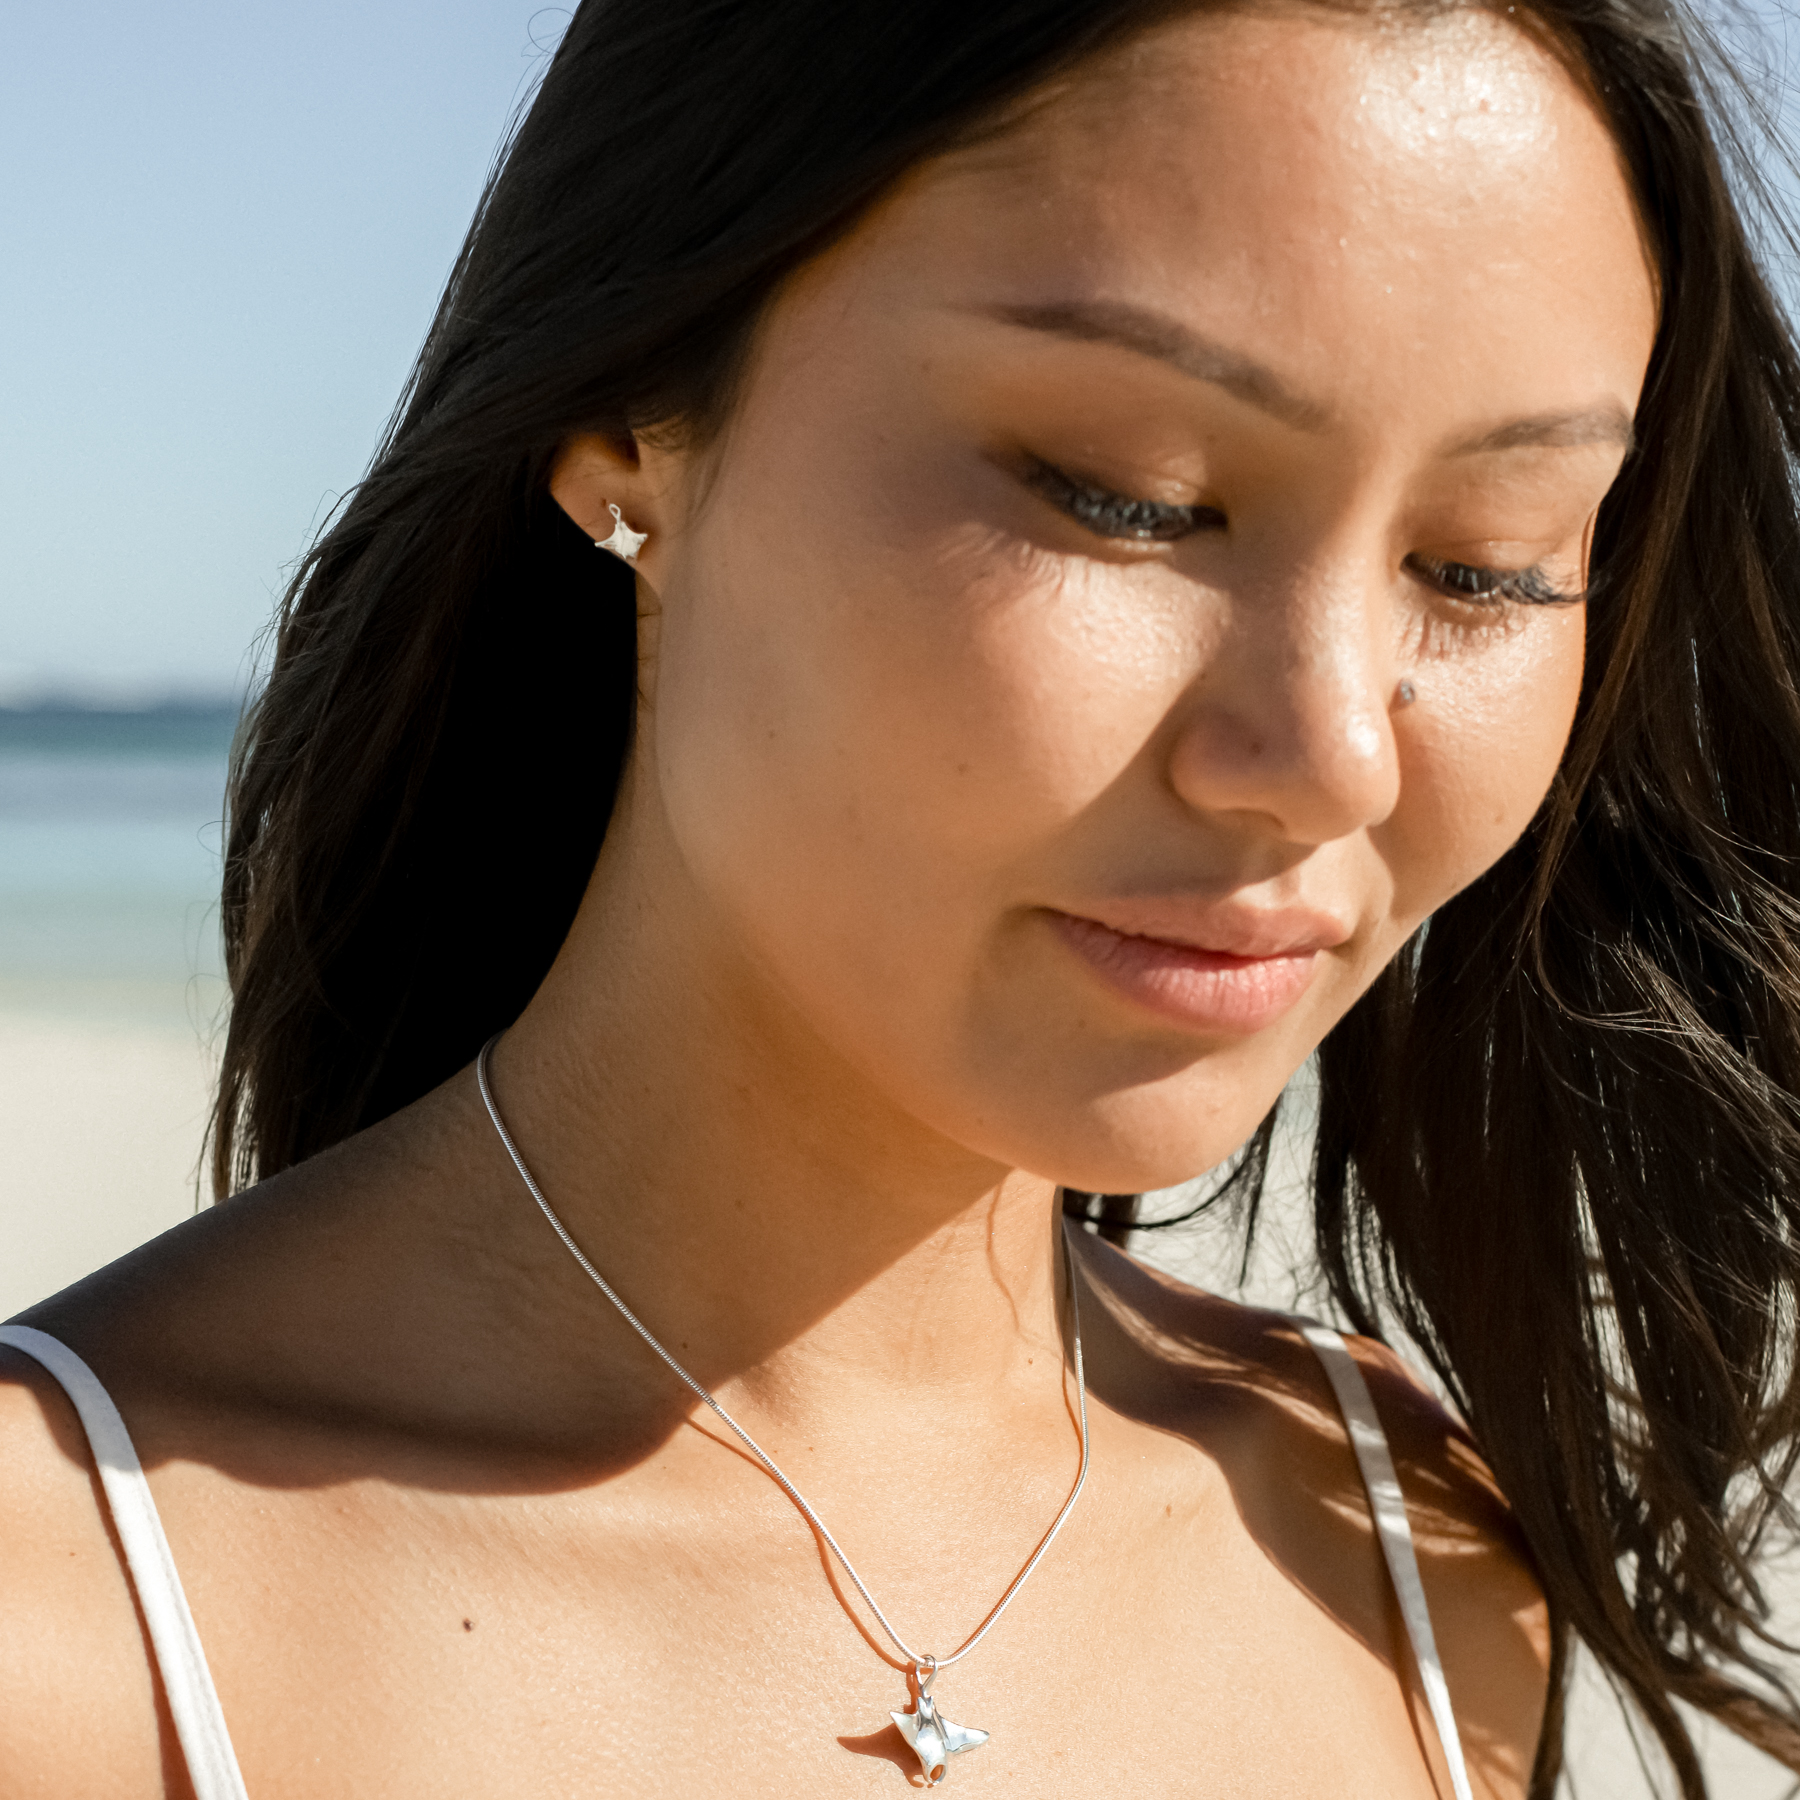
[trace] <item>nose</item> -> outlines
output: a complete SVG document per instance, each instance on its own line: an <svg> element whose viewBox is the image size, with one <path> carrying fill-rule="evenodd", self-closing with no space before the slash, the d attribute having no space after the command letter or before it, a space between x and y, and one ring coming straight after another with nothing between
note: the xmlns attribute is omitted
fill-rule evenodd
<svg viewBox="0 0 1800 1800"><path fill-rule="evenodd" d="M1392 719L1394 645L1388 576L1377 561L1313 567L1276 590L1234 597L1215 653L1185 695L1174 724L1167 774L1178 796L1195 811L1253 821L1291 843L1317 846L1378 824L1390 815L1399 799L1400 771Z"/></svg>

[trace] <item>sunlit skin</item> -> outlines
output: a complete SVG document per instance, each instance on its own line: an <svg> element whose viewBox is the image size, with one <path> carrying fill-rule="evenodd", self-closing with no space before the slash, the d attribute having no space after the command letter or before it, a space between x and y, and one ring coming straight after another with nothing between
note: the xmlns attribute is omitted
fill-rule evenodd
<svg viewBox="0 0 1800 1800"><path fill-rule="evenodd" d="M902 1629L945 1656L975 1627L1057 1511L1076 1470L1054 1185L1129 1192L1184 1180L1226 1157L1423 918L1492 863L1533 818L1564 749L1582 673L1586 544L1623 457L1656 323L1656 294L1618 157L1592 104L1552 54L1490 15L1385 24L1286 10L1183 20L1076 72L1003 133L920 168L774 298L720 436L573 437L556 458L554 497L595 538L615 505L639 531L644 705L619 809L568 945L493 1059L498 1100L547 1192L607 1276L797 1477ZM842 1603L798 1514L632 1338L550 1235L497 1147L469 1074L27 1316L87 1354L117 1396L146 1459L254 1796L899 1793L910 1765L887 1718L906 1686ZM993 1734L951 1777L971 1793L1416 1799L1448 1791L1338 1415L1312 1358L1283 1321L1191 1293L1088 1239L1079 1244L1094 1470L1079 1512L1000 1628L936 1689L945 1714ZM9 1793L180 1794L137 1627L67 1406L23 1358L0 1363L0 1787ZM1480 1795L1522 1794L1543 1704L1542 1602L1474 1450L1382 1352L1362 1347L1412 1504L1439 1640Z"/></svg>

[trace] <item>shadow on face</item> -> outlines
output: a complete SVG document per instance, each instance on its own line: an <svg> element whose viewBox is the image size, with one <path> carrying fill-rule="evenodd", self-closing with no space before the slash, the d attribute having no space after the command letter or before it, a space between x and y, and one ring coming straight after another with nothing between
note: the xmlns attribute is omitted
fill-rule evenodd
<svg viewBox="0 0 1800 1800"><path fill-rule="evenodd" d="M1191 17L1066 78L1007 131L917 169L842 241L793 277L766 318L736 416L702 467L680 450L645 451L641 492L668 522L641 565L658 599L657 646L622 835L666 839L654 866L701 896L691 913L903 1112L985 1156L1093 1190L1155 1187L1218 1162L1422 919L1499 857L1535 813L1562 752L1580 681L1587 534L1623 458L1657 317L1652 281L1617 152L1589 99L1554 55L1506 21L1475 10L1407 23L1290 10ZM567 457L560 495L581 504Z"/></svg>

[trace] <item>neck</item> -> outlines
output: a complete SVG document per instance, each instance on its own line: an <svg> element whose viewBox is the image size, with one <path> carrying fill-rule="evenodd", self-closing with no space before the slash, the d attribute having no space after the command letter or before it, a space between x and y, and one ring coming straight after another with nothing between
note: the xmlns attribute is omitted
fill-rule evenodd
<svg viewBox="0 0 1800 1800"><path fill-rule="evenodd" d="M919 1122L839 1056L686 906L644 903L603 861L568 944L538 998L493 1052L492 1087L504 1120L550 1205L622 1299L699 1382L795 1429L936 1392L966 1409L1007 1408L1020 1379L1039 1391L1046 1358L1061 1357L1061 1254L1054 1185L985 1160ZM532 1254L559 1306L587 1319L607 1305L529 1208Z"/></svg>

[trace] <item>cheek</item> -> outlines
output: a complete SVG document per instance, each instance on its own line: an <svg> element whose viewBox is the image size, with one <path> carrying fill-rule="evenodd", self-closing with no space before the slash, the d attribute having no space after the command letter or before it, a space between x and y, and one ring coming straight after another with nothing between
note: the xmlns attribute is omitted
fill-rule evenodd
<svg viewBox="0 0 1800 1800"><path fill-rule="evenodd" d="M966 972L996 911L1033 898L1031 872L1046 844L1132 761L1186 675L1194 654L1173 617L1099 573L1070 567L964 525L934 535L927 518L900 532L905 548L863 520L810 540L779 563L780 580L749 576L729 513L719 521L717 558L699 544L686 588L696 605L670 605L657 684L656 751L663 792L687 860L764 917L759 934L792 936L819 950L836 943L865 982L891 979L893 958L908 959L916 983L926 939L939 966Z"/></svg>
<svg viewBox="0 0 1800 1800"><path fill-rule="evenodd" d="M1580 690L1585 630L1585 609L1571 606L1530 614L1506 636L1477 655L1426 662L1417 678L1418 702L1395 719L1402 770L1401 804L1374 836L1393 880L1392 928L1396 943L1439 906L1493 865L1525 830L1547 794L1568 738Z"/></svg>

